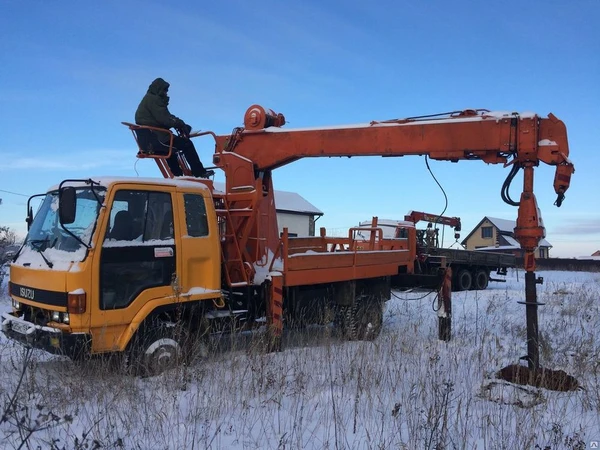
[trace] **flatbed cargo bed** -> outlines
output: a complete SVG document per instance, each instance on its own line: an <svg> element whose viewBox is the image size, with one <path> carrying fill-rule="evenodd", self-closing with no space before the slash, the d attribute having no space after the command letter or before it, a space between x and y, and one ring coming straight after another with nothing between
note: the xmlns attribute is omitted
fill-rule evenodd
<svg viewBox="0 0 600 450"><path fill-rule="evenodd" d="M457 249L441 248L434 248L427 251L430 255L442 256L446 257L449 263L484 266L491 267L516 267L516 257L512 254L478 251Z"/></svg>
<svg viewBox="0 0 600 450"><path fill-rule="evenodd" d="M353 280L358 279L398 275L399 267L412 267L414 259L414 253L407 249L396 249L390 250L383 241L373 249L361 249L351 237L346 238L322 236L318 237L299 237L289 238L285 234L282 238L282 253L284 279L287 286L296 286Z"/></svg>

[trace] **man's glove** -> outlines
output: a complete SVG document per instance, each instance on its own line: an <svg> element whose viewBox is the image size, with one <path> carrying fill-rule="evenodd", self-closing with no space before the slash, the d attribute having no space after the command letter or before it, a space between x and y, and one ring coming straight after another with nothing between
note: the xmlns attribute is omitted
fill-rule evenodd
<svg viewBox="0 0 600 450"><path fill-rule="evenodd" d="M183 120L179 119L177 119L177 120L174 127L175 127L179 134L181 136L185 138L189 138L189 134L191 133L191 126L186 124Z"/></svg>

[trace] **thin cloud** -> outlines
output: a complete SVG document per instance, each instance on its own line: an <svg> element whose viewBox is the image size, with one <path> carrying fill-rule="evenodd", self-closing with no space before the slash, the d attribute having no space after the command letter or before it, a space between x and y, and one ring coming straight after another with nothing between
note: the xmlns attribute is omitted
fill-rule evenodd
<svg viewBox="0 0 600 450"><path fill-rule="evenodd" d="M584 220L573 221L568 224L559 226L553 229L552 232L554 234L573 235L596 235L600 234L600 220L596 219L582 219Z"/></svg>
<svg viewBox="0 0 600 450"><path fill-rule="evenodd" d="M0 171L26 170L30 172L37 171L50 171L63 170L68 171L72 170L77 171L109 167L116 170L130 168L135 161L135 154L130 150L86 150L84 157L79 151L77 154L73 153L64 154L50 158L18 158L12 161L9 167L0 165Z"/></svg>

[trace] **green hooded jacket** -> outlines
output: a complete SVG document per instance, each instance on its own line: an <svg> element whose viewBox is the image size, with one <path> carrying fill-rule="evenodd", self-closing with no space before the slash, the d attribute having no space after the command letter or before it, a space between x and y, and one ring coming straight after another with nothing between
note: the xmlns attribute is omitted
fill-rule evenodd
<svg viewBox="0 0 600 450"><path fill-rule="evenodd" d="M135 113L135 120L136 124L163 128L168 129L175 127L182 127L186 124L182 120L169 112L168 107L169 99L167 92L170 84L161 78L156 78L150 85L145 95L141 101ZM162 141L168 140L169 134L157 132L159 139Z"/></svg>

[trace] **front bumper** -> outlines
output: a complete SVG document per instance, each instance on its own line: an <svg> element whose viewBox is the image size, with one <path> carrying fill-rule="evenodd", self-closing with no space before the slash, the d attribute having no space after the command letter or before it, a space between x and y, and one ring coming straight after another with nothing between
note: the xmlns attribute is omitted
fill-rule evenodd
<svg viewBox="0 0 600 450"><path fill-rule="evenodd" d="M2 313L1 317L2 321L1 326L2 332L9 338L27 347L41 349L53 354L62 355L67 356L72 359L80 359L90 354L91 348L91 335L84 333L66 333L59 329L51 327L37 325L8 313Z"/></svg>

